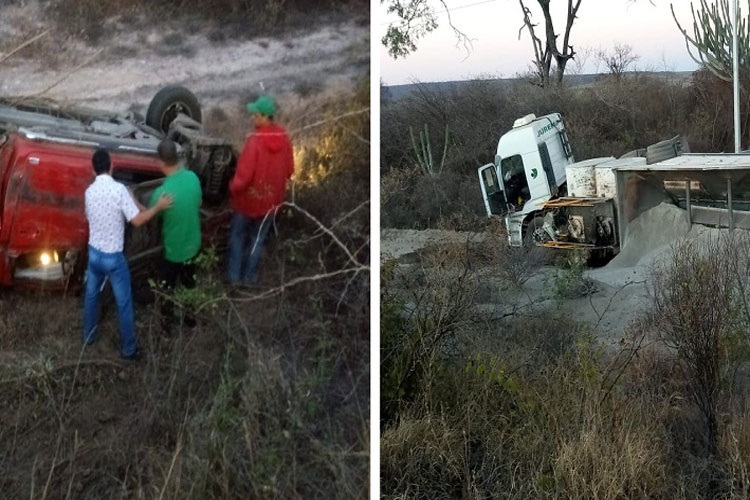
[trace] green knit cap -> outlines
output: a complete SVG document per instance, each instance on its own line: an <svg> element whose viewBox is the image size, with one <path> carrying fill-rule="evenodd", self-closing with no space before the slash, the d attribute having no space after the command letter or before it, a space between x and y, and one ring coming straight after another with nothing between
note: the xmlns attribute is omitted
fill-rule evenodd
<svg viewBox="0 0 750 500"><path fill-rule="evenodd" d="M274 116L276 109L276 104L273 98L269 96L261 96L253 102L248 103L246 107L247 111L252 114L257 113L265 116L270 117Z"/></svg>

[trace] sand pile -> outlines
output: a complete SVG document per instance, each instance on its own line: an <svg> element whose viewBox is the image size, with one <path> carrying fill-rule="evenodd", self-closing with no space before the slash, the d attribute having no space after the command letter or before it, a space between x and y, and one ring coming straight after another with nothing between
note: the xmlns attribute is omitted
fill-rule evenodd
<svg viewBox="0 0 750 500"><path fill-rule="evenodd" d="M699 225L690 226L687 221L686 211L670 203L663 203L648 210L629 223L624 244L619 254L605 267L589 271L589 276L593 279L615 286L620 286L629 281L645 281L650 277L654 266L659 264L663 259L668 258L673 247L687 241L706 242L718 237L723 230Z"/></svg>
<svg viewBox="0 0 750 500"><path fill-rule="evenodd" d="M613 268L633 267L641 264L651 264L657 256L669 249L671 245L685 238L690 233L690 226L687 221L686 211L672 204L662 203L653 208L648 210L632 221L628 225L624 243L619 254L606 267Z"/></svg>

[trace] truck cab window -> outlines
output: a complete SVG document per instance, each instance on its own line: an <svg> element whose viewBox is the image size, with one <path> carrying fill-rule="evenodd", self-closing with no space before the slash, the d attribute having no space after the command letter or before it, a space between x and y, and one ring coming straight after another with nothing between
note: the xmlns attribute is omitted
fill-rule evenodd
<svg viewBox="0 0 750 500"><path fill-rule="evenodd" d="M162 178L163 174L158 171L148 171L141 169L133 168L127 165L117 164L113 169L112 176L114 179L127 185L133 185L152 180Z"/></svg>
<svg viewBox="0 0 750 500"><path fill-rule="evenodd" d="M500 187L496 181L496 178L491 170L487 168L483 173L484 180L488 195L494 194L501 191Z"/></svg>
<svg viewBox="0 0 750 500"><path fill-rule="evenodd" d="M530 198L530 192L521 155L515 155L501 159L501 169L506 195L507 202L512 205L517 209L523 206Z"/></svg>

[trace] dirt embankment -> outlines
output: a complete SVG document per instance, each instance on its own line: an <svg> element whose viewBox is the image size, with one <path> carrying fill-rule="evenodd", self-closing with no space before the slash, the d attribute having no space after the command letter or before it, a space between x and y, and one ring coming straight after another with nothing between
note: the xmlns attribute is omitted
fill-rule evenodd
<svg viewBox="0 0 750 500"><path fill-rule="evenodd" d="M196 94L205 107L216 106L228 111L240 108L247 99L264 91L272 93L286 101L304 99L313 95L346 92L367 72L369 65L369 26L357 20L350 19L304 31L251 39L229 38L214 41L215 36L207 29L151 27L134 30L116 24L117 36L103 36L94 44L66 37L53 30L41 39L0 64L0 96L42 95L53 99L103 109L122 110L128 108L143 112L157 90L167 84L183 84ZM48 26L36 20L42 18L37 3L0 6L0 58L35 33L42 33ZM46 49L52 46L57 45L59 50L51 52Z"/></svg>

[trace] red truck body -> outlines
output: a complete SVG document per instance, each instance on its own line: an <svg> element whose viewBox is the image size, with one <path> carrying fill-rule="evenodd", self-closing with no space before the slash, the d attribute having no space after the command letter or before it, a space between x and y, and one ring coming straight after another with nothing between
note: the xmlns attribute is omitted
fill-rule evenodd
<svg viewBox="0 0 750 500"><path fill-rule="evenodd" d="M64 106L48 101L21 100L11 101L0 98L0 285L24 285L67 288L80 284L85 270L88 236L88 222L85 215L85 191L95 178L91 162L95 149L102 146L110 152L113 177L127 186L144 206L163 178L156 152L161 139L168 138L177 143L186 167L195 172L202 184L204 206L200 209L204 244L223 245L230 214L226 201L229 181L236 165L236 152L228 140L206 135L200 123L201 111L196 95L180 85L169 85L158 91L150 103L145 118L133 113L118 113ZM124 253L135 271L161 252L160 226L157 221L138 227L126 226Z"/></svg>
<svg viewBox="0 0 750 500"><path fill-rule="evenodd" d="M77 258L85 256L88 239L88 224L85 214L85 191L95 178L91 163L93 147L30 139L13 132L0 147L0 285L11 285L20 281L35 281L32 276L21 277L22 269L42 268L40 259L54 264L71 256ZM139 182L162 177L158 160L154 154L111 152L114 177L128 184L128 179ZM215 214L208 226L213 231L205 237L215 237L227 214L217 222ZM64 275L71 274L69 268ZM43 281L56 281L48 278Z"/></svg>

